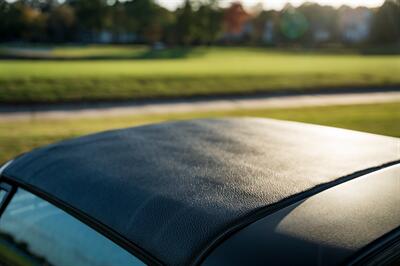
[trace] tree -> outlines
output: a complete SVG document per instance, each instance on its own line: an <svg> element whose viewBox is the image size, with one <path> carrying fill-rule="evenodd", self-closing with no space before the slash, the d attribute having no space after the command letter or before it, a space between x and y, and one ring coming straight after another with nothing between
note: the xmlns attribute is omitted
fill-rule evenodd
<svg viewBox="0 0 400 266"><path fill-rule="evenodd" d="M56 0L20 0L10 3L4 0L0 0L0 41L16 41L14 40L23 41L51 41L48 35L49 16L52 8L58 5Z"/></svg>
<svg viewBox="0 0 400 266"><path fill-rule="evenodd" d="M31 10L27 9L25 14L30 14L29 20L25 22L30 26L27 26L31 29L25 33L25 35L29 41L42 42L47 41L46 27L47 23L47 14L43 13L38 10L30 9Z"/></svg>
<svg viewBox="0 0 400 266"><path fill-rule="evenodd" d="M173 21L168 10L158 6L154 6L154 8L153 13L154 11L153 19L148 22L144 27L144 33L142 33L147 43L152 44L161 41L165 33L166 29L172 22Z"/></svg>
<svg viewBox="0 0 400 266"><path fill-rule="evenodd" d="M254 29L252 35L252 40L254 43L261 42L266 43L270 45L276 45L279 41L279 12L274 10L269 10L267 11L263 11L256 17L252 21Z"/></svg>
<svg viewBox="0 0 400 266"><path fill-rule="evenodd" d="M176 15L177 16L176 23L176 32L179 43L185 45L185 46L190 44L195 40L196 36L196 22L195 20L193 8L191 3L190 0L186 0L184 5L183 8L177 10Z"/></svg>
<svg viewBox="0 0 400 266"><path fill-rule="evenodd" d="M329 6L322 6L318 4L314 3L305 3L298 8L297 7L297 11L304 15L307 21L308 26L306 30L301 39L302 43L312 44L321 40L327 41L334 39L336 34L336 30L337 12L333 7Z"/></svg>
<svg viewBox="0 0 400 266"><path fill-rule="evenodd" d="M374 17L372 28L372 32L371 37L372 41L376 43L395 43L400 41L400 0L386 0L383 5L379 8Z"/></svg>
<svg viewBox="0 0 400 266"><path fill-rule="evenodd" d="M225 31L230 34L236 34L241 32L244 24L249 18L249 14L245 11L241 3L239 2L233 2L229 8L225 10L224 17L224 23Z"/></svg>
<svg viewBox="0 0 400 266"><path fill-rule="evenodd" d="M133 0L135 1L126 2L125 6L126 12L130 22L130 24L138 36L141 36L141 41L151 44L161 40L165 32L165 29L172 23L171 12L161 7L154 2L154 0Z"/></svg>
<svg viewBox="0 0 400 266"><path fill-rule="evenodd" d="M23 12L24 4L19 1L13 3L9 3L4 0L0 0L0 23L1 41L7 41L22 40L23 34L26 29L27 25L23 22Z"/></svg>
<svg viewBox="0 0 400 266"><path fill-rule="evenodd" d="M135 20L130 17L127 13L125 5L125 3L117 1L109 8L111 9L110 14L111 12L111 30L113 33L115 37L117 37L123 34L135 32L136 28Z"/></svg>
<svg viewBox="0 0 400 266"><path fill-rule="evenodd" d="M48 23L49 38L53 41L57 42L61 42L70 41L74 39L74 32L76 19L75 16L75 11L69 5L64 4L53 7L49 12Z"/></svg>
<svg viewBox="0 0 400 266"><path fill-rule="evenodd" d="M222 12L219 10L218 1L214 0L210 0L202 3L199 7L194 17L195 17L196 25L195 23L196 31L195 31L197 42L204 44L210 44L216 41L218 36L221 31L222 25Z"/></svg>
<svg viewBox="0 0 400 266"><path fill-rule="evenodd" d="M299 11L291 6L287 6L281 13L280 22L280 27L281 33L284 39L289 42L294 42L298 43L307 31L309 27L308 19Z"/></svg>
<svg viewBox="0 0 400 266"><path fill-rule="evenodd" d="M11 6L8 2L4 0L0 0L0 19L1 17L0 24L0 41L4 41L9 39L11 36L9 28L10 26L10 20L11 18L9 14Z"/></svg>
<svg viewBox="0 0 400 266"><path fill-rule="evenodd" d="M106 0L70 0L65 2L72 7L75 11L77 23L81 26L81 30L96 32L100 31L105 28L107 24L108 15L108 9L107 5Z"/></svg>

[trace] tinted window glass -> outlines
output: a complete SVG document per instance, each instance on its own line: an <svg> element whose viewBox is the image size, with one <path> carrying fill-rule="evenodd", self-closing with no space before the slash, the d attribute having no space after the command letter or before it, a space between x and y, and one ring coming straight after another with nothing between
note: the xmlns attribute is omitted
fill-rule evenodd
<svg viewBox="0 0 400 266"><path fill-rule="evenodd" d="M5 202L6 196L11 189L12 187L6 183L2 182L0 184L0 208ZM0 168L0 172L1 174L1 170Z"/></svg>
<svg viewBox="0 0 400 266"><path fill-rule="evenodd" d="M7 191L6 191L1 188L0 189L0 204L2 202L7 194Z"/></svg>
<svg viewBox="0 0 400 266"><path fill-rule="evenodd" d="M22 265L50 265L65 266L80 265L84 266L88 265L92 266L121 265L144 265L141 261L117 245L113 242L73 217L49 203L19 188L5 211L0 220L0 264L17 266Z"/></svg>

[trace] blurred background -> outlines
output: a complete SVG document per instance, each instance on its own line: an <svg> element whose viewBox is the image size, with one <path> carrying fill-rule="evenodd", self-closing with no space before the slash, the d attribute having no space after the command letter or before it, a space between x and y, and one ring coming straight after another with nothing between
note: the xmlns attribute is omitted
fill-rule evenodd
<svg viewBox="0 0 400 266"><path fill-rule="evenodd" d="M71 137L102 130L170 120L232 116L250 116L275 118L334 126L393 136L400 137L400 0L321 0L317 1L251 0L234 1L224 0L118 0L0 0L0 163L38 146Z"/></svg>

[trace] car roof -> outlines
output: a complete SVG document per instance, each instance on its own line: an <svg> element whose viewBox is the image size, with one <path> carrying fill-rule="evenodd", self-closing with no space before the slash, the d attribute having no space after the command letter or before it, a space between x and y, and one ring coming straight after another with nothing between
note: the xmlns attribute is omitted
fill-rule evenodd
<svg viewBox="0 0 400 266"><path fill-rule="evenodd" d="M341 129L306 124L265 119L245 118L230 119L200 120L164 123L105 132L69 140L38 149L17 158L4 171L3 175L8 179L43 194L84 215L89 220L102 225L113 233L130 242L147 256L170 265L190 264L196 261L229 232L268 214L324 189L399 160L398 139Z"/></svg>

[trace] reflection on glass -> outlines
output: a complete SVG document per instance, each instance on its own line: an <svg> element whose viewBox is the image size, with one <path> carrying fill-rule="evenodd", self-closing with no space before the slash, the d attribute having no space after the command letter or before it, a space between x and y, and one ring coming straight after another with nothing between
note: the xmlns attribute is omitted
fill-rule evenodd
<svg viewBox="0 0 400 266"><path fill-rule="evenodd" d="M0 220L0 265L14 266L31 265L46 265L65 266L80 265L84 266L129 265L145 265L141 261L105 237L58 208L26 191L19 189L10 202Z"/></svg>
<svg viewBox="0 0 400 266"><path fill-rule="evenodd" d="M0 203L1 203L6 195L7 195L7 191L4 190L0 188Z"/></svg>

